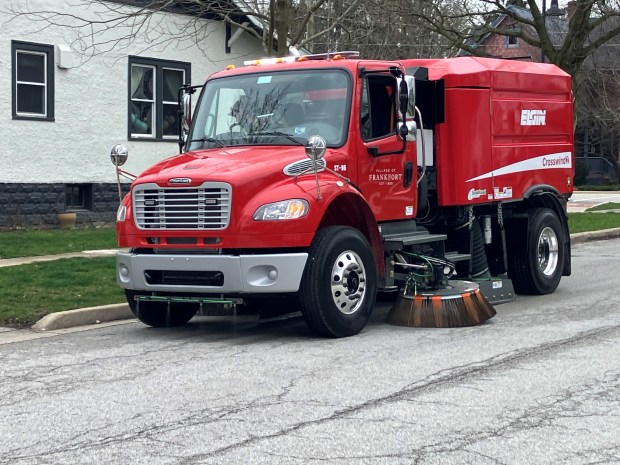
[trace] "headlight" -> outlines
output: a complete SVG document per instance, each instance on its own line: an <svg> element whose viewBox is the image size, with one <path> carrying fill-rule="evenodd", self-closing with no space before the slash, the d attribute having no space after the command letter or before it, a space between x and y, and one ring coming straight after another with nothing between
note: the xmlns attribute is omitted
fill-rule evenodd
<svg viewBox="0 0 620 465"><path fill-rule="evenodd" d="M307 214L309 207L307 201L302 199L291 199L264 205L258 208L254 214L253 219L258 221L265 220L281 220L301 218Z"/></svg>
<svg viewBox="0 0 620 465"><path fill-rule="evenodd" d="M122 205L120 205L117 211L116 220L117 222L121 222L125 220L126 216L126 206Z"/></svg>

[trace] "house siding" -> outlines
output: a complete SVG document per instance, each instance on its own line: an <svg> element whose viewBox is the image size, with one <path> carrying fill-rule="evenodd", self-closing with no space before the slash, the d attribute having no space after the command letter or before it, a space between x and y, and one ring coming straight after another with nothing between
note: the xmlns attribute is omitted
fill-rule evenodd
<svg viewBox="0 0 620 465"><path fill-rule="evenodd" d="M531 45L519 38L517 45L508 45L507 36L492 33L487 35L480 43L476 45L485 54L492 57L508 59L518 59L521 61L526 61L541 62L541 53L540 49ZM514 27L521 27L518 23L506 16L496 27L500 29L508 30Z"/></svg>
<svg viewBox="0 0 620 465"><path fill-rule="evenodd" d="M56 213L65 210L65 183L0 183L0 229L14 229L36 227L56 227L58 223ZM113 183L92 183L92 210L75 210L77 219L76 226L95 226L112 224L115 220L116 213L119 203L117 185ZM126 183L123 187L123 195L129 191Z"/></svg>
<svg viewBox="0 0 620 465"><path fill-rule="evenodd" d="M481 46L486 54L495 57L509 59L518 59L521 61L530 61L539 62L541 58L541 54L540 49L534 47L520 39L518 39L518 44L515 46L507 46L506 41L506 37L496 34L491 34Z"/></svg>
<svg viewBox="0 0 620 465"><path fill-rule="evenodd" d="M118 204L116 177L109 155L111 147L120 142L128 147L129 159L123 169L136 175L156 162L179 151L175 140L163 142L128 140L128 59L129 55L191 63L191 78L194 84L202 82L212 73L230 64L241 65L243 60L262 56L260 43L245 32L232 46L231 53L225 53L225 24L218 21L204 20L206 28L198 45L189 40L154 45L144 38L158 36L152 31L136 38L128 45L93 55L77 48L75 29L64 27L43 27L43 23L22 15L15 16L1 9L0 22L5 25L0 31L0 79L4 89L0 103L0 126L2 130L0 147L0 228L22 225L53 226L56 212L64 211L64 184L92 184L92 210L78 212L78 223L113 221ZM54 121L12 118L11 41L21 41L47 45L71 47L70 59L73 63L67 69L54 65ZM63 0L31 0L26 4L31 11L70 11L77 16L97 19L97 8ZM184 30L184 23L195 20L185 15L159 14L167 27ZM104 33L105 40L113 40L125 33L120 29ZM60 60L57 47L54 60Z"/></svg>

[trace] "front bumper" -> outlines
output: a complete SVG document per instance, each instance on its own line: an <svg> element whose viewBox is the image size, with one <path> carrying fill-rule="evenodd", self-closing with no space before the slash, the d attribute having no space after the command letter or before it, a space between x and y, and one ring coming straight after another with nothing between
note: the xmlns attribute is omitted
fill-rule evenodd
<svg viewBox="0 0 620 465"><path fill-rule="evenodd" d="M117 252L116 259L117 281L120 286L127 289L162 292L222 294L237 293L285 293L298 291L308 254L301 253L252 255L238 255L148 254L138 254L130 252Z"/></svg>

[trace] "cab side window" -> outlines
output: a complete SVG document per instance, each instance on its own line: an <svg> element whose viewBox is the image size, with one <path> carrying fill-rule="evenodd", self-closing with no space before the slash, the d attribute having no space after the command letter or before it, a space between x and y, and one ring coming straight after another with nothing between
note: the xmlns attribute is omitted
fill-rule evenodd
<svg viewBox="0 0 620 465"><path fill-rule="evenodd" d="M396 81L392 76L386 75L369 75L364 78L361 103L360 124L361 135L363 140L371 140L386 136L396 132L396 113L395 96L397 95L396 88Z"/></svg>

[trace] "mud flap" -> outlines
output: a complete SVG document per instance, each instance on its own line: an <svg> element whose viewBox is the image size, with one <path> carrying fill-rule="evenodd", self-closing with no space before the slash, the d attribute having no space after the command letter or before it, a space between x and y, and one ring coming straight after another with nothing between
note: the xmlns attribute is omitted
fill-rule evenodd
<svg viewBox="0 0 620 465"><path fill-rule="evenodd" d="M571 248L570 235L567 227L566 230L567 237L565 243L565 248L564 261L562 273L562 276L570 276L572 271L571 252Z"/></svg>

